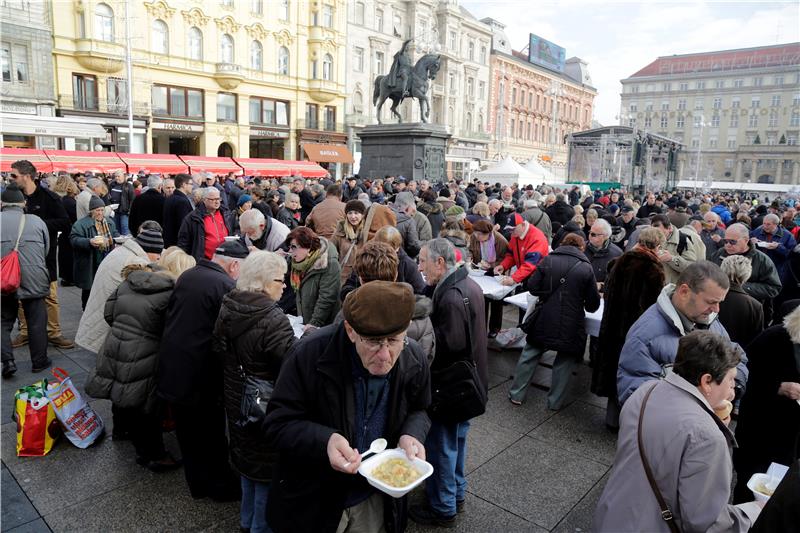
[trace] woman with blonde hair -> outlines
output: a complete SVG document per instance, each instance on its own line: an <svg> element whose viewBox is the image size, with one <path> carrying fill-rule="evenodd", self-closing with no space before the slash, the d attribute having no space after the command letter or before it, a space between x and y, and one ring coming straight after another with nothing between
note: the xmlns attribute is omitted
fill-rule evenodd
<svg viewBox="0 0 800 533"><path fill-rule="evenodd" d="M177 277L184 271L195 266L194 258L173 246L163 254L156 269L149 265L141 265L141 258L137 257L123 269L123 282L114 292L105 304L105 319L110 326L110 330L98 355L96 365L86 384L86 393L92 397L111 399L114 408L115 420L122 421L128 430L136 452L136 463L154 472L161 472L181 466L164 448L161 431L162 406L156 395L156 376L159 350L164 326L164 317Z"/></svg>
<svg viewBox="0 0 800 533"><path fill-rule="evenodd" d="M56 180L56 182L52 190L61 197L61 202L65 209L70 220L71 225L77 221L77 212L76 199L80 191L74 180L68 175L61 175ZM61 278L62 286L71 286L74 284L73 275L73 250L70 241L70 232L61 232L58 238L58 271Z"/></svg>

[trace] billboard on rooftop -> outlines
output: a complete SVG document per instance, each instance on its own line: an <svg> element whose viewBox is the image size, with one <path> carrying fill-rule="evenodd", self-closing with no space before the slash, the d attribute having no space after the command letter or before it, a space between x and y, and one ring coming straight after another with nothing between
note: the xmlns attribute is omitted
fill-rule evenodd
<svg viewBox="0 0 800 533"><path fill-rule="evenodd" d="M566 57L566 53L565 49L549 41L531 33L530 35L528 60L532 63L563 73Z"/></svg>

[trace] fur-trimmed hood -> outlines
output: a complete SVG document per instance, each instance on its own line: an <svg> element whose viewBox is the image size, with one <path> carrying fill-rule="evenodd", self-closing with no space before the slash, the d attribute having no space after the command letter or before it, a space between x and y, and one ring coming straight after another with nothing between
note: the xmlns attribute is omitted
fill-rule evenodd
<svg viewBox="0 0 800 533"><path fill-rule="evenodd" d="M791 341L795 344L800 344L800 307L798 307L784 318L783 325L790 337Z"/></svg>

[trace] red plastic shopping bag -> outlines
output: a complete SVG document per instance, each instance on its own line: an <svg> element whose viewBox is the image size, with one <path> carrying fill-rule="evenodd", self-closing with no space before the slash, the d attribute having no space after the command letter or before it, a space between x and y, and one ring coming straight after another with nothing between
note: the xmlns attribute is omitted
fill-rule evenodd
<svg viewBox="0 0 800 533"><path fill-rule="evenodd" d="M18 456L44 456L51 450L61 430L54 411L49 400L45 395L46 381L40 381L30 386L19 389L15 394L15 412L13 417L17 424L16 452Z"/></svg>

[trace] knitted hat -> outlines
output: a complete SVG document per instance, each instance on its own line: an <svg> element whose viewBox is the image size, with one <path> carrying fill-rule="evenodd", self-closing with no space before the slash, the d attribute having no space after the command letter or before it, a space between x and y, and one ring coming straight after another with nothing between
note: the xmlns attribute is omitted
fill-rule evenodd
<svg viewBox="0 0 800 533"><path fill-rule="evenodd" d="M244 203L248 202L252 202L252 198L250 195L246 194L242 194L239 198L237 203L237 207L240 207L244 205Z"/></svg>
<svg viewBox="0 0 800 533"><path fill-rule="evenodd" d="M23 193L15 182L11 182L2 193L0 197L0 201L4 203L25 203L25 199Z"/></svg>
<svg viewBox="0 0 800 533"><path fill-rule="evenodd" d="M160 232L153 230L143 230L137 235L135 239L145 252L152 253L162 253L164 246L162 235Z"/></svg>
<svg viewBox="0 0 800 533"><path fill-rule="evenodd" d="M366 214L366 208L364 204L359 200L351 200L346 203L345 208L345 213L356 212L361 213L362 215Z"/></svg>
<svg viewBox="0 0 800 533"><path fill-rule="evenodd" d="M105 204L101 198L97 196L93 195L92 195L89 202L89 211L91 211L98 208L104 208Z"/></svg>
<svg viewBox="0 0 800 533"><path fill-rule="evenodd" d="M343 305L343 317L358 334L366 337L381 338L399 334L408 328L414 312L415 298L411 286L405 283L401 283L382 281L371 281L348 294ZM386 304L391 301L391 305Z"/></svg>
<svg viewBox="0 0 800 533"><path fill-rule="evenodd" d="M466 214L463 208L459 206L455 205L446 210L445 212L445 216L448 217L452 216L454 217L458 217Z"/></svg>

